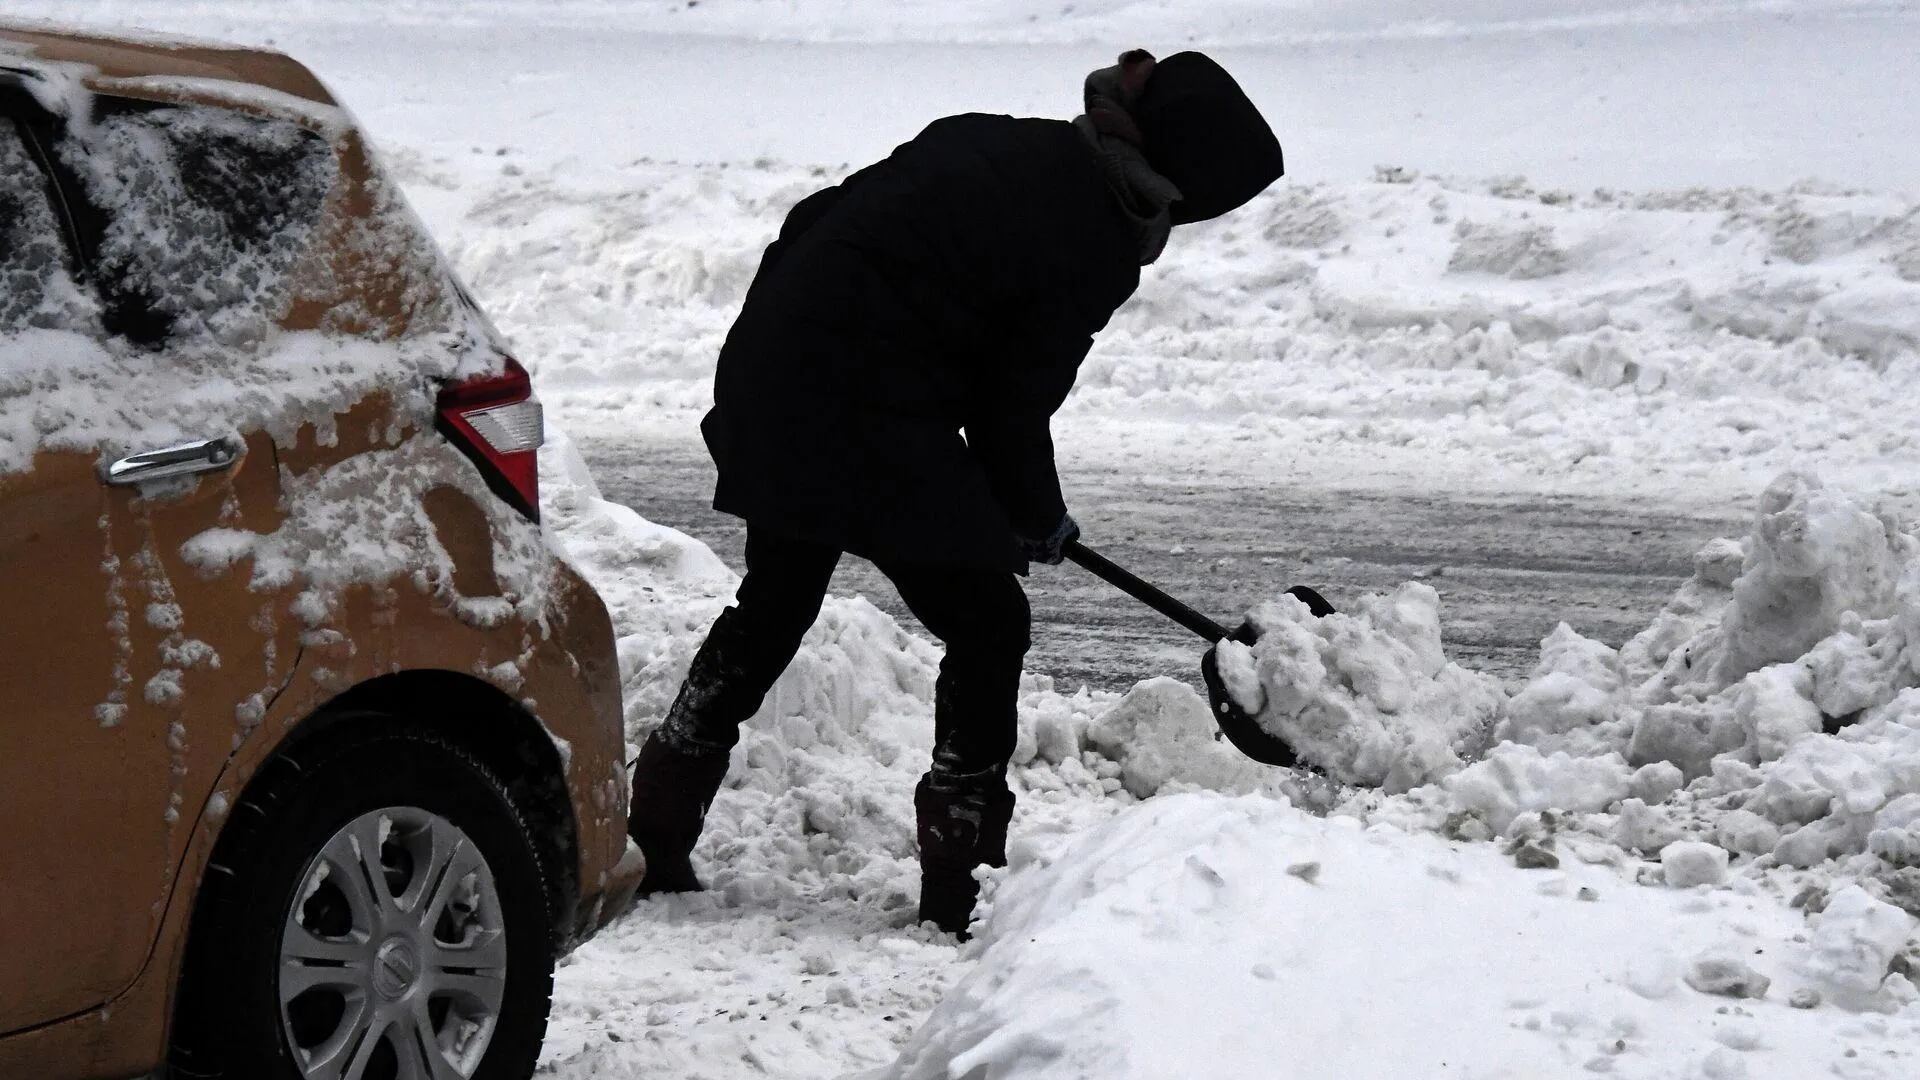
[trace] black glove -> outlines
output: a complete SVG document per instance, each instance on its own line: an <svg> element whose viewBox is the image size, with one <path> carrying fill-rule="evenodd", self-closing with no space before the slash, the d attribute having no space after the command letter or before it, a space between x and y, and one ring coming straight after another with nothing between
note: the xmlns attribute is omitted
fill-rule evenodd
<svg viewBox="0 0 1920 1080"><path fill-rule="evenodd" d="M1064 514L1060 521L1045 539L1035 539L1023 536L1016 537L1024 554L1031 561L1057 566L1064 560L1063 549L1066 544L1079 538L1080 529L1070 514Z"/></svg>

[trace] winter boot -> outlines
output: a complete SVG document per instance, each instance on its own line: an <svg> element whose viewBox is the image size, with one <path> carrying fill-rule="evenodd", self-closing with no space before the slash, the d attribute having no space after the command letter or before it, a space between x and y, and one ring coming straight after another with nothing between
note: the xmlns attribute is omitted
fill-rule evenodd
<svg viewBox="0 0 1920 1080"><path fill-rule="evenodd" d="M964 941L980 886L972 875L976 866L1006 866L1005 845L1015 797L1001 782L987 787L956 790L934 786L924 777L916 788L915 796L922 875L920 917Z"/></svg>
<svg viewBox="0 0 1920 1080"><path fill-rule="evenodd" d="M703 890L690 865L690 854L702 830L705 815L727 771L730 756L724 752L713 754L686 753L670 747L657 731L643 745L634 773L628 832L645 857L646 868L638 893L643 896L666 892L690 892Z"/></svg>

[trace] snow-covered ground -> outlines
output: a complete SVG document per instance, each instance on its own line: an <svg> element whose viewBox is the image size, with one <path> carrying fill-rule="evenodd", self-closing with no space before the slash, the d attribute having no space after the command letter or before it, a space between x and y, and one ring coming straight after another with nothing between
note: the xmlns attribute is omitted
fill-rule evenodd
<svg viewBox="0 0 1920 1080"><path fill-rule="evenodd" d="M412 199L533 370L560 430L693 436L720 338L785 207L947 112L975 109L1070 116L1082 74L1125 46L1203 44L1240 73L1287 145L1291 177L1230 219L1181 232L1097 346L1056 428L1065 459L1175 475L1388 490L1599 493L1759 509L1751 535L1709 548L1665 614L1621 651L1557 632L1525 685L1498 685L1446 667L1422 584L1320 628L1271 612L1240 689L1270 724L1371 737L1329 748L1324 766L1392 794L1254 766L1210 738L1204 703L1181 683L1150 679L1126 695L1065 693L1035 674L1024 691L1013 854L976 943L963 948L915 927L911 785L923 766L936 651L858 598L834 599L747 738L696 858L713 892L642 904L562 968L545 1067L560 1077L1082 1077L1911 1076L1920 1071L1914 914L1920 907L1920 604L1912 511L1920 502L1920 447L1908 416L1920 382L1919 3L1230 0L522 2L33 2L0 3L0 14L78 17L276 45L311 63L369 126ZM735 578L698 543L601 500L562 436L543 464L550 527L607 598L619 629L631 735L655 722Z"/></svg>

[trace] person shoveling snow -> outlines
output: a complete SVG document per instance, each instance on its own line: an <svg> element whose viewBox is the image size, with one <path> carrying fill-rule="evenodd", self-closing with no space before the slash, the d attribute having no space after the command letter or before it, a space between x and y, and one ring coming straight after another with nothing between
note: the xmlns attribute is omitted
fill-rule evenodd
<svg viewBox="0 0 1920 1080"><path fill-rule="evenodd" d="M974 867L1003 865L1013 798L1005 773L1016 743L1016 695L1029 636L1029 608L1017 577L1034 561L1056 564L1079 531L1061 496L1048 428L1097 332L1139 284L1139 268L1159 257L1173 225L1216 217L1244 204L1282 174L1281 147L1257 110L1223 68L1197 52L1161 61L1138 49L1086 79L1086 114L1072 122L965 114L936 121L884 160L798 202L765 255L718 361L714 406L701 427L719 471L714 507L747 520L747 571L735 601L712 626L669 713L643 744L634 775L629 832L647 858L646 893L699 889L689 858L743 722L752 716L817 616L835 564L844 551L873 560L895 584L908 607L947 647L936 689L933 763L916 790L924 920L963 933L977 895Z"/></svg>

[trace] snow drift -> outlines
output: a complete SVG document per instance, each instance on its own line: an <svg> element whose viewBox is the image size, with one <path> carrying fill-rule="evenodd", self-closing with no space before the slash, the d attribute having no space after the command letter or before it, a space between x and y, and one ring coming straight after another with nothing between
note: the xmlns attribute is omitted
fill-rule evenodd
<svg viewBox="0 0 1920 1080"><path fill-rule="evenodd" d="M1912 985L1885 970L1914 930L1914 918L1853 888L1837 894L1808 934L1801 915L1757 889L1702 894L1695 905L1676 905L1667 891L1638 888L1604 861L1523 877L1492 845L1459 845L1434 834L1367 825L1350 816L1316 817L1274 799L1191 794L1150 801L1084 836L1056 858L1016 868L1000 887L978 948L978 965L929 1016L896 1063L862 1080L1335 1076L1374 1080L1462 1073L1493 1077L1608 1075L1643 1078L1843 1075L1893 1077L1910 1066L1920 1015ZM1902 1009L1845 1026L1820 1009L1845 1000L1844 1008Z"/></svg>
<svg viewBox="0 0 1920 1080"><path fill-rule="evenodd" d="M1063 453L1096 462L1109 454L1131 467L1401 485L1409 474L1459 487L1669 496L1675 489L1747 491L1812 460L1824 475L1859 489L1919 495L1920 446L1901 418L1920 381L1920 281L1910 269L1920 242L1920 211L1909 199L1817 188L1623 192L1540 189L1519 178L1435 178L1386 169L1373 184L1280 184L1225 220L1182 228L1092 350L1055 427ZM585 185L558 169L517 176L479 200L450 245L457 266L538 366L543 395L586 437L689 430L710 401L711 362L785 208L841 173L762 161L741 165L634 165L615 187Z"/></svg>

